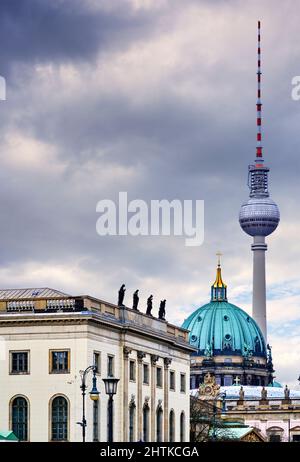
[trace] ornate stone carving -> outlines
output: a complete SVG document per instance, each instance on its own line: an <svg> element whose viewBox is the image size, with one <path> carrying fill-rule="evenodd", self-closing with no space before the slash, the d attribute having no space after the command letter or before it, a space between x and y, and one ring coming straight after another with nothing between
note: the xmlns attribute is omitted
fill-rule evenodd
<svg viewBox="0 0 300 462"><path fill-rule="evenodd" d="M142 362L143 358L145 358L146 354L142 351L137 351L137 356L138 362Z"/></svg>
<svg viewBox="0 0 300 462"><path fill-rule="evenodd" d="M203 396L209 396L214 397L218 395L220 391L220 385L216 384L215 377L215 376L209 373L206 373L204 377L204 383L200 385L199 390L199 394Z"/></svg>
<svg viewBox="0 0 300 462"><path fill-rule="evenodd" d="M159 399L158 402L157 409L162 410L163 408L162 403L162 399Z"/></svg>
<svg viewBox="0 0 300 462"><path fill-rule="evenodd" d="M151 365L154 366L155 366L158 360L159 360L159 356L157 355L153 355L152 353L151 358Z"/></svg>
<svg viewBox="0 0 300 462"><path fill-rule="evenodd" d="M132 349L128 348L130 347L124 346L123 349L124 358L127 359L128 359L130 354L132 351Z"/></svg>
<svg viewBox="0 0 300 462"><path fill-rule="evenodd" d="M167 357L168 358L164 358L164 367L167 368L169 367L172 361L172 359Z"/></svg>
<svg viewBox="0 0 300 462"><path fill-rule="evenodd" d="M147 396L145 398L143 407L149 407L149 404L150 398L151 397Z"/></svg>
<svg viewBox="0 0 300 462"><path fill-rule="evenodd" d="M135 399L135 395L132 394L131 397L129 404L129 407L136 407Z"/></svg>

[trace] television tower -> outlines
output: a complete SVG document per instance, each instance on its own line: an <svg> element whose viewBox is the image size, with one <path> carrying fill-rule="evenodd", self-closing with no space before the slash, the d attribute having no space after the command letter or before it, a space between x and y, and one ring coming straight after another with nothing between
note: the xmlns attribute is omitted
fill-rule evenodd
<svg viewBox="0 0 300 462"><path fill-rule="evenodd" d="M257 137L256 156L253 164L248 167L248 185L250 190L249 199L241 207L239 215L239 219L240 225L244 232L253 237L253 243L250 248L253 252L253 294L252 305L253 309L252 316L259 326L264 336L267 341L266 304L266 287L265 264L265 253L267 249L267 245L264 238L274 232L277 227L280 220L280 215L278 207L275 202L271 199L268 189L268 175L269 169L264 163L263 157L262 136L262 126L261 79L261 70L260 21L258 21L258 46L257 53L258 57L257 84Z"/></svg>

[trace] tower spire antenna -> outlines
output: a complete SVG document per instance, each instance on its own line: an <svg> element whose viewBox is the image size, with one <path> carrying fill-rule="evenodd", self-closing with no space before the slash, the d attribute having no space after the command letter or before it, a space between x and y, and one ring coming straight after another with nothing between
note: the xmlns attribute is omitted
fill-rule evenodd
<svg viewBox="0 0 300 462"><path fill-rule="evenodd" d="M262 76L261 67L261 22L259 19L258 24L257 50L257 101L256 105L257 113L257 134L256 157L256 162L257 166L262 166L263 162L262 134L262 113L261 90L261 74Z"/></svg>
<svg viewBox="0 0 300 462"><path fill-rule="evenodd" d="M253 253L253 297L252 301L253 311L253 317L258 324L266 340L267 337L266 308L266 286L265 263L265 253L267 249L265 238L276 230L280 219L280 215L278 207L275 202L271 199L268 187L268 177L269 169L264 163L262 149L262 135L261 131L262 125L262 121L261 110L262 106L261 97L261 21L258 22L257 74L257 138L256 155L254 163L248 167L248 184L250 192L248 201L244 202L240 210L239 219L240 225L244 232L253 237L253 243L251 246Z"/></svg>

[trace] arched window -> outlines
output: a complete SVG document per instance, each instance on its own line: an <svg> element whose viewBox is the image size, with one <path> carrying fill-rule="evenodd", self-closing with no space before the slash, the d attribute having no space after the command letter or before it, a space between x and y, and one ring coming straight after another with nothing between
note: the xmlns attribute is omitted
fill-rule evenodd
<svg viewBox="0 0 300 462"><path fill-rule="evenodd" d="M175 442L175 415L174 410L171 410L169 414L169 442Z"/></svg>
<svg viewBox="0 0 300 462"><path fill-rule="evenodd" d="M156 419L156 441L158 442L162 442L163 440L163 411L161 407L159 407L157 408Z"/></svg>
<svg viewBox="0 0 300 462"><path fill-rule="evenodd" d="M135 440L135 425L136 407L134 403L131 403L129 407L129 442L134 442Z"/></svg>
<svg viewBox="0 0 300 462"><path fill-rule="evenodd" d="M12 430L20 441L28 441L28 400L21 396L17 396L12 400L11 405L11 412Z"/></svg>
<svg viewBox="0 0 300 462"><path fill-rule="evenodd" d="M143 407L143 440L144 442L148 442L149 440L149 416L150 412L148 404L145 404Z"/></svg>
<svg viewBox="0 0 300 462"><path fill-rule="evenodd" d="M180 417L180 442L185 442L185 414L182 410Z"/></svg>
<svg viewBox="0 0 300 462"><path fill-rule="evenodd" d="M63 396L56 396L51 403L51 441L68 441L68 403L67 399Z"/></svg>

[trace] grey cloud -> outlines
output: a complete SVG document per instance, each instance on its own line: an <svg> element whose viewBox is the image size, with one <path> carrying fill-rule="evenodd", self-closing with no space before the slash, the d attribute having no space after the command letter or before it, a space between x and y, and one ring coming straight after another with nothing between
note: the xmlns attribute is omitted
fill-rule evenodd
<svg viewBox="0 0 300 462"><path fill-rule="evenodd" d="M88 66L92 73L100 62L104 67L116 51L121 54L134 44L158 42L172 26L176 37L176 20L187 10L182 4L199 6L199 2L173 2L159 10L133 12L120 6L110 12L88 10L82 2L45 2L29 0L22 2L10 1L1 3L3 12L0 19L0 39L4 44L3 69L13 73L9 99L0 106L0 132L2 140L0 163L0 227L2 268L8 268L19 277L12 280L11 285L22 285L29 277L16 271L26 264L64 265L72 270L78 266L87 276L85 282L73 273L72 280L52 277L60 290L84 292L89 291L94 295L112 300L119 284L125 280L129 291L138 285L145 297L151 286L157 298L164 296L168 299L170 318L178 320L209 297L209 286L214 276L214 254L220 247L224 254L224 272L230 295L237 284L247 288L242 293L243 303L250 303L251 263L250 240L241 232L237 219L240 204L248 195L246 183L248 161L252 161L255 150L255 37L252 45L237 36L236 51L229 46L221 53L215 48L216 60L212 64L190 55L187 68L173 70L167 79L162 75L154 82L145 74L145 87L106 88L96 94L87 81L73 98L66 98L63 87L52 94L53 85L36 87L37 77L33 67L36 62L59 64L71 62L80 74ZM300 104L290 100L289 87L291 74L298 74L294 59L300 55L300 48L294 44L299 30L294 24L282 38L284 45L278 49L267 43L267 35L278 36L276 11L269 15L264 52L264 143L267 161L271 168L271 190L274 198L280 205L284 223L293 223L298 213L298 195L299 145L298 132ZM186 248L181 238L100 238L95 234L96 202L102 198L116 198L120 190L128 190L129 199L205 199L205 245L197 249ZM15 132L53 146L56 152L52 158L40 158L40 168L26 166L26 153L20 153L19 166L6 159L5 135ZM270 240L268 260L277 269L293 254L296 261L300 253L294 241L280 236L279 232ZM245 29L253 19L243 12L250 7L254 18L255 8L251 2L225 2L233 20L238 12ZM203 2L221 15L226 13L222 2ZM43 286L46 282L40 274L35 283ZM51 169L51 161L62 165L61 169ZM186 95L184 86L191 83L192 92ZM208 41L196 45L202 50L209 46ZM262 2L264 15L269 2ZM240 53L238 63L234 51ZM139 96L139 104L132 103ZM220 36L220 43L227 39Z"/></svg>

